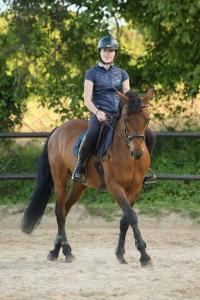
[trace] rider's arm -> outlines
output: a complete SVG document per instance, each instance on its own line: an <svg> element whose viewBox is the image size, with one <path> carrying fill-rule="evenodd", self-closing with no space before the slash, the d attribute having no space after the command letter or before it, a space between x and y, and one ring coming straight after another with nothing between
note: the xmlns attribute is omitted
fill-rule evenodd
<svg viewBox="0 0 200 300"><path fill-rule="evenodd" d="M130 83L129 79L126 79L126 80L122 82L122 89L124 95L127 91L131 90L130 89Z"/></svg>
<svg viewBox="0 0 200 300"><path fill-rule="evenodd" d="M98 110L95 105L94 105L92 101L93 89L94 83L91 81L86 79L84 82L84 102L86 106L89 110L90 111L95 114L96 114Z"/></svg>
<svg viewBox="0 0 200 300"><path fill-rule="evenodd" d="M92 101L93 89L94 83L92 81L85 79L84 86L84 102L86 106L89 110L90 111L96 115L99 121L105 121L106 119L106 114L102 111L97 109L95 105L94 105Z"/></svg>

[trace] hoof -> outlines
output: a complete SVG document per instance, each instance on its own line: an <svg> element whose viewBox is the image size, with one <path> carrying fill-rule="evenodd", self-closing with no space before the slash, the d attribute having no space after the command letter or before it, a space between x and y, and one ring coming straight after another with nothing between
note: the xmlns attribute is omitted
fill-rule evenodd
<svg viewBox="0 0 200 300"><path fill-rule="evenodd" d="M141 266L151 265L152 264L151 257L147 254L146 254L140 258Z"/></svg>
<svg viewBox="0 0 200 300"><path fill-rule="evenodd" d="M127 264L127 262L124 257L123 255L118 255L116 256L120 264Z"/></svg>
<svg viewBox="0 0 200 300"><path fill-rule="evenodd" d="M47 260L50 261L54 261L58 259L58 256L55 255L51 252L53 251L50 251L47 257Z"/></svg>
<svg viewBox="0 0 200 300"><path fill-rule="evenodd" d="M65 256L65 262L67 263L71 263L75 260L75 256L71 255L73 254L68 254L70 255Z"/></svg>

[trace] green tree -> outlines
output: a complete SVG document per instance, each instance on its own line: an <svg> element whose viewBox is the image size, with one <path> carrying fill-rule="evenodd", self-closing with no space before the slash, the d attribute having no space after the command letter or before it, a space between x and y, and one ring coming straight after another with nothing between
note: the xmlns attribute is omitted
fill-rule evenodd
<svg viewBox="0 0 200 300"><path fill-rule="evenodd" d="M155 0L150 1L146 0L138 1L129 1L122 3L121 8L121 14L127 21L131 21L132 25L141 31L146 40L146 55L138 59L138 66L139 82L143 82L143 80L147 83L161 84L163 89L170 91L175 89L178 83L184 84L186 94L195 95L199 92L200 82L200 6L200 1L196 0L180 0L176 1L172 0L165 1Z"/></svg>
<svg viewBox="0 0 200 300"><path fill-rule="evenodd" d="M56 28L61 32L61 43L65 43L68 50L65 57L62 56L60 61L70 59L75 66L82 71L81 65L86 61L86 67L90 65L91 61L94 62L94 51L95 43L91 43L91 39L95 41L105 32L109 26L110 18L113 17L116 21L116 25L119 29L119 20L123 17L125 21L129 22L142 33L145 38L146 48L146 54L138 58L137 64L130 69L130 73L135 77L135 83L138 87L142 87L146 84L161 84L163 89L168 90L174 89L179 82L185 84L185 91L193 95L197 93L199 89L200 79L200 50L200 2L191 0L177 1L172 0L166 1L153 0L153 1L144 0L140 1L124 0L107 0L85 1L81 0L77 1L26 1L14 0L12 6L14 11L21 14L34 14L38 15L40 20L48 17L53 31ZM84 49L90 49L88 57L85 53ZM72 6L76 8L76 13L71 11ZM80 78L80 74L78 74L76 80ZM126 60L125 67L129 64ZM65 22L68 26L63 26Z"/></svg>
<svg viewBox="0 0 200 300"><path fill-rule="evenodd" d="M23 112L24 112L26 107L25 102L27 95L25 80L26 74L26 68L18 63L10 65L8 63L9 59L12 60L11 57L15 56L16 50L14 44L14 37L7 32L1 30L0 39L0 50L1 48L0 57L0 112L0 131L14 128L14 126L21 124ZM1 18L0 20L0 26L3 30L3 23Z"/></svg>
<svg viewBox="0 0 200 300"><path fill-rule="evenodd" d="M25 60L29 71L29 92L36 94L40 97L42 104L54 108L56 112L59 112L63 118L83 115L81 114L84 109L82 98L84 74L86 69L93 64L95 64L98 56L96 49L97 40L101 35L106 33L107 23L101 21L107 13L102 10L97 16L86 9L78 6L74 9L69 7L74 1L67 4L63 1L13 1L11 6L10 15L14 12L9 23L9 28L16 37L15 43L19 56L22 54L21 59Z"/></svg>
<svg viewBox="0 0 200 300"><path fill-rule="evenodd" d="M110 32L114 33L121 42L121 49L118 61L129 72L132 87L142 91L151 85L161 86L163 92L168 92L174 91L178 84L183 84L186 95L194 95L199 91L200 75L200 56L199 52L200 34L200 2L191 0L177 1L141 0L137 1L127 0L98 0L94 1L88 0L72 0L68 1L62 0L43 0L39 1L15 0L11 1L5 0L10 9L4 15L8 20L8 32L10 48L14 49L12 56L7 56L5 66L10 62L13 66L16 60L18 61L17 68L23 79L20 90L29 94L33 93L39 96L42 104L54 108L63 118L68 117L81 116L84 109L82 98L84 74L86 69L96 63L98 57L96 47L97 41L101 36ZM134 27L143 36L144 44L141 53L134 59L135 52L127 49L126 45L132 43L132 35L123 33ZM120 20L124 20L129 24L124 27L120 25ZM136 40L135 48L140 48L142 44L138 45ZM12 99L18 100L23 98L18 96ZM15 71L12 67L12 77ZM7 90L6 85L1 90ZM6 77L10 73L6 70Z"/></svg>

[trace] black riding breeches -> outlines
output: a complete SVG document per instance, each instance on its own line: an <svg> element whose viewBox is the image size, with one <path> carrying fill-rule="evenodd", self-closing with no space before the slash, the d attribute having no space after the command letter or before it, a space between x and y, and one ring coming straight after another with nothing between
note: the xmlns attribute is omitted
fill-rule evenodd
<svg viewBox="0 0 200 300"><path fill-rule="evenodd" d="M98 120L95 114L91 113L91 115L88 124L88 128L86 134L86 141L91 145L91 149L92 147L94 152L97 144L97 143L100 131L103 124L103 123Z"/></svg>
<svg viewBox="0 0 200 300"><path fill-rule="evenodd" d="M152 153L155 146L156 140L156 136L154 132L148 127L145 132L145 140L147 148L150 154Z"/></svg>

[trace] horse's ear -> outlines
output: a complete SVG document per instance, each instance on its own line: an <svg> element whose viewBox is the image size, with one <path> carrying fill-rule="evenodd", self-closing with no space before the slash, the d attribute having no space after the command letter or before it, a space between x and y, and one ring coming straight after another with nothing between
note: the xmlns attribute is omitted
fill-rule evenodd
<svg viewBox="0 0 200 300"><path fill-rule="evenodd" d="M152 88L148 90L145 96L141 97L141 98L144 103L148 103L155 95L155 91L154 88Z"/></svg>
<svg viewBox="0 0 200 300"><path fill-rule="evenodd" d="M117 93L119 97L122 104L123 105L127 103L129 99L128 97L119 91L117 89Z"/></svg>

